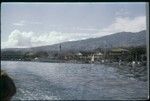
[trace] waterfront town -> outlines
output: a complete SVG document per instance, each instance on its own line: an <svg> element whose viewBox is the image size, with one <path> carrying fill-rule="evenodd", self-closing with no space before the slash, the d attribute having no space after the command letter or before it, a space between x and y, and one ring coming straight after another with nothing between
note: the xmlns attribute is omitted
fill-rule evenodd
<svg viewBox="0 0 150 101"><path fill-rule="evenodd" d="M97 49L93 51L89 51L73 52L61 52L61 50L60 48L58 52L47 52L43 51L33 52L27 52L23 53L15 51L3 51L1 54L2 61L3 60L10 60L8 59L15 60L22 60L27 61L42 60L44 57L47 61L50 60L67 60L65 61L73 60L85 62L87 62L87 63L91 61L100 62L106 61L105 62L109 61L109 62L113 61L116 62L120 60L121 61L137 61L141 62L146 61L146 47L132 47L130 48L122 48L104 49ZM93 57L93 61L92 59ZM14 54L11 54L12 53Z"/></svg>
<svg viewBox="0 0 150 101"><path fill-rule="evenodd" d="M140 47L122 48L118 48L106 49L102 49L98 48L98 49L92 51L88 51L72 52L73 51L67 52L62 51L61 47L59 47L58 50L58 52L48 52L44 51L32 52L25 52L9 51L3 51L1 54L1 59L4 60L21 61L31 61L54 62L63 62L80 63L118 63L119 65L124 64L129 64L133 63L141 65L146 65L146 47Z"/></svg>

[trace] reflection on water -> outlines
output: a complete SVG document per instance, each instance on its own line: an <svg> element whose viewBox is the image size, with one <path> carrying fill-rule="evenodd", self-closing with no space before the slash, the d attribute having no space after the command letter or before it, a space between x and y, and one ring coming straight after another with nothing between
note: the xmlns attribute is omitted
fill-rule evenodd
<svg viewBox="0 0 150 101"><path fill-rule="evenodd" d="M117 68L107 67L103 65L89 64L77 64L55 63L47 63L25 62L18 62L2 61L1 64L2 69L6 70L8 73L14 80L17 87L17 94L13 97L14 101L15 99L28 100L54 100L58 99L65 100L102 100L106 99L108 100L113 99L117 100L118 99L146 99L148 94L147 93L147 83L145 82L136 80L136 79L119 74Z"/></svg>

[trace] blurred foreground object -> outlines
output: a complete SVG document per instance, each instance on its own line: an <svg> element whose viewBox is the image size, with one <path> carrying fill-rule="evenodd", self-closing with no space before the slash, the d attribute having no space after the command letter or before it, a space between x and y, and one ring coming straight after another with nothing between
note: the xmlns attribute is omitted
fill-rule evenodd
<svg viewBox="0 0 150 101"><path fill-rule="evenodd" d="M13 96L16 92L16 87L12 79L2 70L1 71L0 85L0 92L1 90L0 95L0 101L10 101Z"/></svg>

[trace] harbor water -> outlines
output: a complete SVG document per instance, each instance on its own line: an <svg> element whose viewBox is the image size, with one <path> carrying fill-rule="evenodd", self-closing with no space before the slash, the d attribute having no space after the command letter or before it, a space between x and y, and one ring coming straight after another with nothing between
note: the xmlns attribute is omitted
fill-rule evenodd
<svg viewBox="0 0 150 101"><path fill-rule="evenodd" d="M147 99L148 95L148 87L147 82L137 80L136 78L131 77L127 77L127 76L120 73L118 69L113 67L97 64L84 64L62 63L56 63L32 62L10 61L1 61L1 69L5 70L11 77L14 81L17 88L17 92L15 96L14 96L12 100L126 100L126 99L130 100L135 99L133 100L140 99Z"/></svg>

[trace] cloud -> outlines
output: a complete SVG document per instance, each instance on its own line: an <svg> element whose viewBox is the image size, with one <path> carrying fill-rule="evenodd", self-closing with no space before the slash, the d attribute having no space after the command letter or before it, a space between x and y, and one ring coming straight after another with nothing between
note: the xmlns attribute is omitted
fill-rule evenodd
<svg viewBox="0 0 150 101"><path fill-rule="evenodd" d="M12 31L8 38L9 39L5 42L2 42L2 48L16 48L31 47L32 45L31 38L33 34L33 32L20 32L19 30L15 30L13 31Z"/></svg>
<svg viewBox="0 0 150 101"><path fill-rule="evenodd" d="M49 27L54 29L61 30L66 30L79 31L77 32L82 31L96 31L94 32L98 31L98 29L91 26L81 27L77 26L75 27L70 26L56 25L49 25Z"/></svg>
<svg viewBox="0 0 150 101"><path fill-rule="evenodd" d="M26 21L21 20L20 22L13 23L14 26L24 26L25 22Z"/></svg>
<svg viewBox="0 0 150 101"><path fill-rule="evenodd" d="M145 30L146 28L146 17L144 16L139 16L141 17L136 17L132 19L128 17L121 17L115 18L117 19L113 22L115 23L113 23L106 28L101 29L95 36L103 36L119 32L138 32L142 30Z"/></svg>
<svg viewBox="0 0 150 101"><path fill-rule="evenodd" d="M90 31L98 31L98 29L89 27L90 28L85 28L81 27L83 28L77 27L73 28L73 29L77 30Z"/></svg>
<svg viewBox="0 0 150 101"><path fill-rule="evenodd" d="M87 37L87 34L85 33L64 33L60 32L52 31L48 33L44 33L40 35L38 35L32 32L22 32L18 30L13 30L15 31L12 31L8 38L9 39L5 42L2 42L2 48L21 48L32 47L44 45L49 45L58 43L68 41L80 40L84 37Z"/></svg>
<svg viewBox="0 0 150 101"><path fill-rule="evenodd" d="M40 35L38 35L35 33L31 31L32 32L22 32L18 30L16 30L12 31L8 38L9 39L5 42L2 42L2 48L14 48L31 47L45 45L50 45L62 42L69 41L81 40L94 37L99 37L103 36L108 35L119 32L138 32L146 29L146 17L144 16L140 16L142 17L136 17L132 19L128 17L120 17L116 18L116 20L112 24L105 28L99 30L99 32L94 34L88 33L66 33L54 31L49 32L45 33L40 33ZM92 30L94 29L89 29Z"/></svg>
<svg viewBox="0 0 150 101"><path fill-rule="evenodd" d="M115 13L116 16L119 17L126 17L130 15L130 13L127 9L123 8L120 9L116 12Z"/></svg>
<svg viewBox="0 0 150 101"><path fill-rule="evenodd" d="M40 22L32 21L27 21L21 20L21 21L13 23L14 26L19 26L30 25L28 24L33 25L42 24Z"/></svg>

